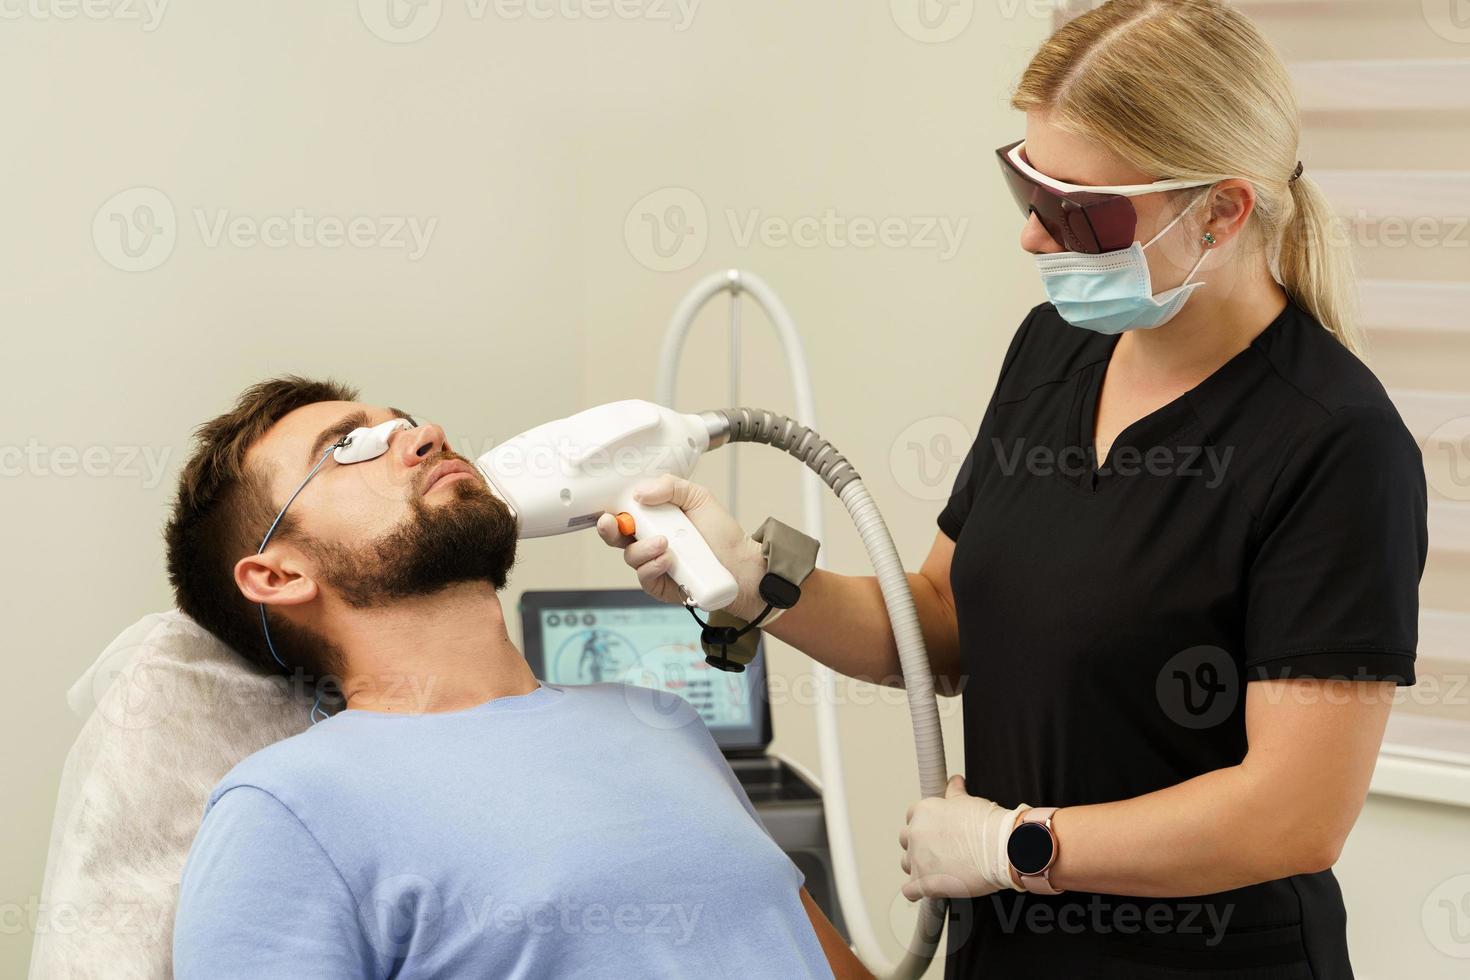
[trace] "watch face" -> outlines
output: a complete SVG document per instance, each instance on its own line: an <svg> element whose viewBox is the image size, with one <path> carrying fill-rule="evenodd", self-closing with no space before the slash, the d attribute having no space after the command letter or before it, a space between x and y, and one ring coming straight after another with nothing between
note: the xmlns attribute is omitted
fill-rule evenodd
<svg viewBox="0 0 1470 980"><path fill-rule="evenodd" d="M1009 861L1019 873L1030 875L1038 874L1046 868L1053 856L1053 839L1046 827L1039 823L1024 823L1014 828L1008 839L1007 848Z"/></svg>

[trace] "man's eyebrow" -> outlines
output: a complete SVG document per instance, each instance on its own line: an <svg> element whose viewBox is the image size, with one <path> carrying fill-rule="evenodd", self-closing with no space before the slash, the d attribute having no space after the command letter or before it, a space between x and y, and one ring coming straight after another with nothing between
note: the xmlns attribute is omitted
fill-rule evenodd
<svg viewBox="0 0 1470 980"><path fill-rule="evenodd" d="M331 426L321 431L316 437L307 458L308 465L315 464L322 454L329 442L342 437L358 427L366 427L371 423L366 411L358 410L344 416Z"/></svg>
<svg viewBox="0 0 1470 980"><path fill-rule="evenodd" d="M341 438L357 428L372 426L371 420L365 411L357 410L344 416L333 425L321 431L317 436L307 457L307 465L315 465L329 443ZM418 423L408 414L399 409L390 407L389 411L394 417L404 419L417 428Z"/></svg>

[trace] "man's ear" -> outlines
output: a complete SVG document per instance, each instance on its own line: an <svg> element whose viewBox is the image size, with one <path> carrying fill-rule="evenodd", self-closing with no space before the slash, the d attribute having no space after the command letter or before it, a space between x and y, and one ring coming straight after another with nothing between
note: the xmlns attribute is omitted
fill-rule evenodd
<svg viewBox="0 0 1470 980"><path fill-rule="evenodd" d="M278 548L273 546L261 554L241 558L234 568L234 578L237 586L246 599L254 603L285 606L307 603L317 598L319 586L302 565L299 558L290 548Z"/></svg>

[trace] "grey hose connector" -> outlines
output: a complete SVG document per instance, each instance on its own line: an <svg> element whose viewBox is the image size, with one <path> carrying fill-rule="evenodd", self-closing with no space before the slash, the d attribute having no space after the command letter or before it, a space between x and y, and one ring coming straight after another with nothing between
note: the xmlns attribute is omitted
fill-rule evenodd
<svg viewBox="0 0 1470 980"><path fill-rule="evenodd" d="M905 570L881 515L855 469L831 444L809 428L784 415L759 409L735 408L702 413L710 432L710 449L728 442L761 442L779 448L801 460L830 486L846 507L862 539L875 572L894 633L912 721L922 796L942 796L948 776L932 672ZM927 899L922 903L915 935L894 977L917 978L925 971L937 947L945 917L945 904L942 900Z"/></svg>

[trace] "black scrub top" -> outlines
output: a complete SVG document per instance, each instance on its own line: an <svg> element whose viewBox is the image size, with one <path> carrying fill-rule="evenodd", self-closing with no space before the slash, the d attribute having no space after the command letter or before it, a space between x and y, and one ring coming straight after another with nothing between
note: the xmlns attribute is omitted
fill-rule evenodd
<svg viewBox="0 0 1470 980"><path fill-rule="evenodd" d="M1117 338L1072 327L1047 303L1032 310L1010 344L998 384L938 525L956 544L951 570L965 685L962 689L968 790L1004 805L1071 806L1129 799L1241 761L1246 751L1244 684L1261 678L1306 677L1414 682L1418 586L1427 548L1425 478L1419 449L1374 375L1303 309L1291 302L1252 343L1196 387L1120 433L1100 471L1089 466L1098 389ZM1324 870L1196 898L1157 899L1070 892L1052 898L1014 892L952 903L946 977L1315 980L1350 977L1343 901L1334 874Z"/></svg>

